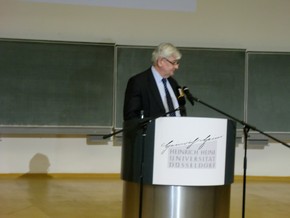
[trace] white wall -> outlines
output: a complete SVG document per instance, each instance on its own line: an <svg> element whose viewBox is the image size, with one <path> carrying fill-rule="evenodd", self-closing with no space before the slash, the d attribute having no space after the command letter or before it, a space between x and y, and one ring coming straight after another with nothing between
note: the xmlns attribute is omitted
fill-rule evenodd
<svg viewBox="0 0 290 218"><path fill-rule="evenodd" d="M290 4L288 0L206 0L197 0L196 10L192 12L174 12L109 8L102 7L61 4L29 3L24 1L7 0L0 0L0 37L39 39L64 40L98 42L115 42L119 44L155 45L163 41L170 41L179 46L244 48L252 50L290 51L289 34L290 36L289 21L290 17L289 12Z"/></svg>
<svg viewBox="0 0 290 218"><path fill-rule="evenodd" d="M14 38L98 42L114 42L118 44L141 45L156 45L163 41L169 41L178 46L228 48L242 48L250 50L271 51L290 51L290 30L289 26L290 16L290 1L286 0L197 0L196 10L192 12L181 12L150 10L124 9L62 4L31 3L23 1L9 0L0 0L0 38ZM109 145L87 145L85 137L77 138L51 137L47 138L33 137L2 137L0 143L0 173L24 173L29 171L29 163L35 154L44 154L40 157L47 157L50 165L48 172L53 173L112 173L120 171L120 147ZM281 145L271 144L263 150L248 150L248 175L290 176L289 161L290 150ZM236 157L236 174L243 174L243 149L241 145L237 148Z"/></svg>
<svg viewBox="0 0 290 218"><path fill-rule="evenodd" d="M71 138L67 137L56 137L39 138L37 137L15 137L11 138L7 137L1 139L0 144L0 173L25 173L32 172L37 173L37 172L60 173L120 173L120 158L121 146L115 147L110 143L103 145L87 145L86 138L80 137L75 137Z"/></svg>

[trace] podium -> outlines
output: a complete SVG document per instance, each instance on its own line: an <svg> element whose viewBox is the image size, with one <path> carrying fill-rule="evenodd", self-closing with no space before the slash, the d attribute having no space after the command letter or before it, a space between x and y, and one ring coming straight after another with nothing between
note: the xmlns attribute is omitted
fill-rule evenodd
<svg viewBox="0 0 290 218"><path fill-rule="evenodd" d="M235 145L236 123L228 119L212 118L184 117L162 117L147 123L143 120L132 120L124 122L121 177L124 181L123 186L123 218L218 218L229 218L230 193L230 186L233 182L234 174Z"/></svg>

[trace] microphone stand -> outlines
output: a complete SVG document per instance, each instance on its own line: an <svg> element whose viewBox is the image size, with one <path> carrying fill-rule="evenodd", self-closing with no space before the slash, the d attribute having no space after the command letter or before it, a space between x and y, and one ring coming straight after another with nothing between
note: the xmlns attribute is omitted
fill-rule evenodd
<svg viewBox="0 0 290 218"><path fill-rule="evenodd" d="M219 113L224 115L229 118L243 125L244 143L244 161L243 184L243 192L242 211L242 218L246 217L245 216L245 212L246 194L246 182L247 162L247 153L248 137L248 133L251 129L254 131L256 131L269 138L289 148L290 148L290 145L266 133L247 123L216 108L204 102L198 98L195 97L190 94L191 95L186 95L188 99L192 104L192 106L194 101L195 101Z"/></svg>
<svg viewBox="0 0 290 218"><path fill-rule="evenodd" d="M142 130L142 138L141 157L140 174L140 179L139 196L139 218L142 218L143 206L143 181L144 177L143 176L144 158L145 140L145 138L147 134L147 122L146 124L141 126ZM142 109L141 114L141 120L145 119L144 118L144 112ZM148 122L150 122L149 120Z"/></svg>
<svg viewBox="0 0 290 218"><path fill-rule="evenodd" d="M141 111L141 120L144 120L138 125L140 126L136 128L142 129L142 134L141 155L140 174L140 178L139 197L139 206L138 217L141 218L142 218L143 206L143 179L144 179L143 175L144 159L145 140L146 134L147 136L146 130L147 132L147 124L160 117L162 117L167 116L167 115L177 111L180 110L180 107L177 108L171 111L165 113L159 116L151 118L152 119L144 119L144 111ZM134 124L132 127L128 127L103 136L103 139L106 139L110 137L118 134L125 131L125 130L130 129L136 127Z"/></svg>

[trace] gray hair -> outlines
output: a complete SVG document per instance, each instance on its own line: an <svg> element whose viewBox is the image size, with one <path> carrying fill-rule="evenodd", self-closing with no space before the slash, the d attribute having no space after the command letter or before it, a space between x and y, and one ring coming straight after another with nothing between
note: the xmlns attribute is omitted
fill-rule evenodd
<svg viewBox="0 0 290 218"><path fill-rule="evenodd" d="M152 59L153 64L155 64L159 58L166 58L173 57L178 60L181 59L182 56L180 52L173 44L169 43L160 43L157 48L153 51L152 55Z"/></svg>

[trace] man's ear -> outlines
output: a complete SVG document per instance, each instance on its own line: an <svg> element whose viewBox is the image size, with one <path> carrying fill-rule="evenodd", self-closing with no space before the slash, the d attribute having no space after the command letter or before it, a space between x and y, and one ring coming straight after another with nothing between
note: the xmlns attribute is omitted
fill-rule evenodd
<svg viewBox="0 0 290 218"><path fill-rule="evenodd" d="M161 67L162 65L163 58L158 58L157 63L158 67Z"/></svg>

